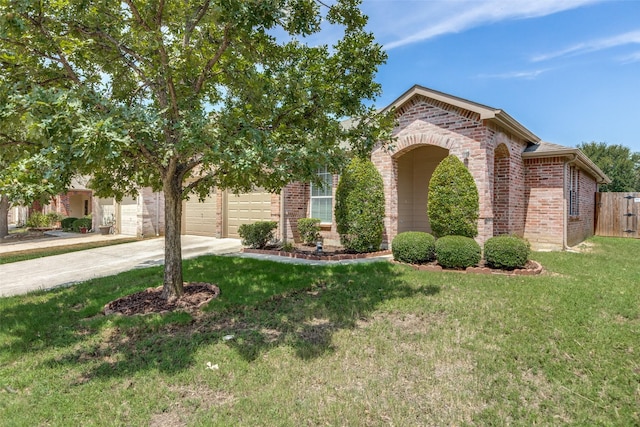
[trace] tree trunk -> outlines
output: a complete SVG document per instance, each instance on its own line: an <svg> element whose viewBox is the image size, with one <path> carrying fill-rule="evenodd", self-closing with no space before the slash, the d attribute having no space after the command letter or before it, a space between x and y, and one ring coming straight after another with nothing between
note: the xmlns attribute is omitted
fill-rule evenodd
<svg viewBox="0 0 640 427"><path fill-rule="evenodd" d="M8 216L10 204L7 196L3 194L0 197L0 238L5 238L8 234Z"/></svg>
<svg viewBox="0 0 640 427"><path fill-rule="evenodd" d="M165 252L164 277L162 297L166 299L183 296L183 285L181 243L182 192L182 184L178 177L169 177L164 181L163 190L165 201Z"/></svg>

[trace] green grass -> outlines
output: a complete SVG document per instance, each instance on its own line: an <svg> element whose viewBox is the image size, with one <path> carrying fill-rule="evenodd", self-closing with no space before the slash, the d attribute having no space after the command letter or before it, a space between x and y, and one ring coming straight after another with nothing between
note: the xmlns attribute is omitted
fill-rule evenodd
<svg viewBox="0 0 640 427"><path fill-rule="evenodd" d="M15 426L52 425L169 425L218 426L239 425L640 425L640 240L593 238L588 253L536 253L532 256L547 268L542 277L514 277L422 272L384 262L364 265L310 267L230 257L207 256L185 262L185 280L217 283L222 295L196 317L182 313L129 317L97 315L104 304L120 296L162 283L160 268L142 269L53 291L0 299L0 424Z"/></svg>
<svg viewBox="0 0 640 427"><path fill-rule="evenodd" d="M123 238L121 239L107 240L58 246L38 248L12 252L2 254L0 257L0 265L27 260L73 252L102 247L137 241L137 238Z"/></svg>

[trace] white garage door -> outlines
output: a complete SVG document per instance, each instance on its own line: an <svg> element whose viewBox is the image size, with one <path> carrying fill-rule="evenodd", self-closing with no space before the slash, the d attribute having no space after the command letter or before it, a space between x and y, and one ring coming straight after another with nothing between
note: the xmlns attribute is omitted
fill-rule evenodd
<svg viewBox="0 0 640 427"><path fill-rule="evenodd" d="M138 208L136 199L131 197L125 197L120 204L120 224L116 224L116 226L119 230L120 234L127 235L137 236L138 230L137 224L138 222L137 208Z"/></svg>
<svg viewBox="0 0 640 427"><path fill-rule="evenodd" d="M229 193L226 199L226 230L225 237L239 238L238 229L241 224L253 223L257 221L267 221L271 220L271 194L262 190L256 190L255 192L236 195Z"/></svg>
<svg viewBox="0 0 640 427"><path fill-rule="evenodd" d="M185 222L185 234L216 237L216 202L215 193L206 198L203 202L200 203L196 195L186 202L184 214Z"/></svg>

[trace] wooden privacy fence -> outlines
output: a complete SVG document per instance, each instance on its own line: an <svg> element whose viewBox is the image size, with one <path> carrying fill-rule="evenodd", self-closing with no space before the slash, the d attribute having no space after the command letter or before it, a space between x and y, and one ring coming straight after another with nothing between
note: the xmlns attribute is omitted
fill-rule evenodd
<svg viewBox="0 0 640 427"><path fill-rule="evenodd" d="M640 193L614 193L606 192L604 193L596 193L596 203L595 234L599 236L626 237L640 238L639 216L640 212Z"/></svg>

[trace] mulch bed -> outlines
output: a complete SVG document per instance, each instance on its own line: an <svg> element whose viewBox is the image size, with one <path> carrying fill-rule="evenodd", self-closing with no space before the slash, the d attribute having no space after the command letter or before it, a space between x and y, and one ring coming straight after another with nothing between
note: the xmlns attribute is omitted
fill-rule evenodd
<svg viewBox="0 0 640 427"><path fill-rule="evenodd" d="M357 254L348 252L341 247L337 246L323 246L322 253L318 253L314 246L307 246L296 242L293 251L284 251L277 248L256 249L248 248L244 248L242 252L249 253L271 255L292 258L312 260L333 261L369 258L382 256L391 254L391 250L386 250L375 252Z"/></svg>
<svg viewBox="0 0 640 427"><path fill-rule="evenodd" d="M128 316L138 314L161 313L177 310L182 310L190 312L195 312L212 300L220 295L220 289L216 285L200 282L184 283L184 295L179 298L175 298L167 300L162 298L162 286L155 288L149 288L143 291L122 297L109 303L104 307L103 312L105 315L114 314L120 314Z"/></svg>
<svg viewBox="0 0 640 427"><path fill-rule="evenodd" d="M525 264L524 268L511 270L496 269L488 267L484 264L484 259L478 266L470 267L463 269L446 269L434 262L423 264L409 264L393 261L394 263L406 265L410 266L418 270L431 271L438 271L465 273L476 274L488 274L511 275L537 275L543 272L543 267L538 262L530 260Z"/></svg>

